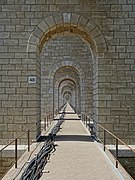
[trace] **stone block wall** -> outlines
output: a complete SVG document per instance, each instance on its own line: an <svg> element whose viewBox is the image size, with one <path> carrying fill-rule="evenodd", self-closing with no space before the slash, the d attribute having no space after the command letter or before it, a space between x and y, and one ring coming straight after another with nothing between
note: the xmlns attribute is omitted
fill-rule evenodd
<svg viewBox="0 0 135 180"><path fill-rule="evenodd" d="M133 144L135 141L135 131L134 127L135 123L135 55L134 51L135 49L135 5L133 0L122 1L120 0L91 0L93 1L85 0L27 0L1 0L0 3L0 144L5 144L15 137L19 133L23 131L40 120L40 86L41 74L40 70L41 56L40 52L45 45L48 37L46 35L47 31L50 32L49 37L54 33L57 37L58 31L62 31L63 30L58 28L58 24L63 24L64 29L63 31L73 31L73 34L78 34L90 43L90 49L93 53L93 115L94 119L110 130L129 144ZM37 80L36 84L28 84L28 76L36 76ZM75 27L69 30L68 24L75 24ZM40 132L35 133L33 137L39 136ZM86 35L85 30L86 29L88 33Z"/></svg>

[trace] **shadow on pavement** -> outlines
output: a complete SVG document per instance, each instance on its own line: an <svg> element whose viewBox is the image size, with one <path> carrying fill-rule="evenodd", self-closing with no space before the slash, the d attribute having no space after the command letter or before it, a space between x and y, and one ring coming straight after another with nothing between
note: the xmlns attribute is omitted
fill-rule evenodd
<svg viewBox="0 0 135 180"><path fill-rule="evenodd" d="M57 135L55 139L55 141L81 141L90 142L94 142L93 138L91 136L79 135Z"/></svg>

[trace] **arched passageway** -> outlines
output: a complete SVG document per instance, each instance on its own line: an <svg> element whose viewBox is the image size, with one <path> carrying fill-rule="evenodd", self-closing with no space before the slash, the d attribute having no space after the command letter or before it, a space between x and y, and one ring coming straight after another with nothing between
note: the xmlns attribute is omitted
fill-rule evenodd
<svg viewBox="0 0 135 180"><path fill-rule="evenodd" d="M70 91L71 95L70 97L71 99L70 103L76 106L78 104L79 107L78 108L80 107L80 97L79 99L80 91L80 86L81 82L79 74L74 67L70 66L65 66L60 68L56 71L56 72L54 76L54 108L58 108L65 103L65 99L63 95L65 94L65 91ZM71 96L73 97L75 98L71 98Z"/></svg>
<svg viewBox="0 0 135 180"><path fill-rule="evenodd" d="M39 62L39 67L41 69L41 73L37 74L38 78L41 79L41 84L39 84L39 92L41 86L41 114L41 118L48 112L54 111L59 106L60 98L69 98L74 97L75 104L79 107L83 113L89 114L89 112L93 112L95 120L98 120L98 112L96 109L97 104L92 102L97 100L96 96L98 95L97 88L97 63L98 51L101 53L106 51L106 44L103 36L100 30L93 22L88 19L76 14L66 13L60 14L49 17L42 21L34 30L29 39L27 48L28 52L32 54L36 52L37 62ZM66 93L61 94L61 87L59 87L60 82L58 76L58 75L64 78L60 80L62 81L67 78L71 79L75 82L75 86L74 90L66 95ZM40 107L40 101L38 106ZM76 74L74 73L76 70ZM72 73L74 74L72 77ZM72 85L68 84L68 86ZM40 66L41 61L41 68Z"/></svg>
<svg viewBox="0 0 135 180"><path fill-rule="evenodd" d="M0 59L1 75L0 80L1 84L0 95L0 122L1 126L0 139L1 144L5 144L9 141L8 136L12 139L18 135L18 132L23 132L34 124L37 125L37 129L34 129L32 136L34 138L40 135L41 114L42 116L56 108L53 102L54 98L54 78L55 74L60 68L68 66L74 68L78 72L80 79L80 97L81 111L87 114L91 113L95 121L100 123L105 127L124 140L129 144L133 144L135 141L134 121L135 117L134 100L135 92L134 84L135 80L134 75L134 56L134 3L126 1L122 2L118 1L113 4L112 1L106 0L99 1L75 0L72 3L66 0L62 1L58 0L54 1L49 0L23 1L12 1L1 0L0 50ZM67 97L64 93L67 86L66 84L64 88L60 87L60 95ZM78 96L70 85L70 92L73 98Z"/></svg>
<svg viewBox="0 0 135 180"><path fill-rule="evenodd" d="M59 100L58 107L62 105L62 104L67 102L75 106L75 107L77 106L77 102L76 101L78 100L77 93L77 88L75 83L73 83L70 79L68 80L66 79L62 82L64 83L61 83L58 90L58 94Z"/></svg>
<svg viewBox="0 0 135 180"><path fill-rule="evenodd" d="M75 35L69 35L71 34L67 35L59 36L48 42L44 47L42 52L42 56L41 60L42 64L41 73L42 73L41 78L41 93L42 107L41 105L43 117L46 112L46 110L49 110L53 108L54 110L60 107L64 101L62 101L63 96L61 96L61 87L64 86L64 83L73 88L75 99L73 103L76 107L84 112L88 113L91 109L92 111L93 101L93 91L92 74L93 70L92 55L88 45L79 37ZM71 86L71 79L74 82ZM53 92L48 95L48 93L46 92ZM69 79L68 82L64 80ZM46 87L48 87L48 91L47 91ZM52 104L48 104L49 101ZM58 48L53 48L56 47ZM51 52L51 57L50 55ZM54 68L57 67L56 69ZM48 82L47 80L48 77Z"/></svg>

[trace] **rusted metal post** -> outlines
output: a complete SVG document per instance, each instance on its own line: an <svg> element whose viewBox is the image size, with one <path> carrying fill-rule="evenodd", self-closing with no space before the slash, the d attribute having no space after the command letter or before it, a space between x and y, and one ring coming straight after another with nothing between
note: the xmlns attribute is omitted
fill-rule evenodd
<svg viewBox="0 0 135 180"><path fill-rule="evenodd" d="M87 120L88 120L86 115L86 128L87 126Z"/></svg>
<svg viewBox="0 0 135 180"><path fill-rule="evenodd" d="M106 139L106 132L104 128L104 151L105 151Z"/></svg>
<svg viewBox="0 0 135 180"><path fill-rule="evenodd" d="M89 132L90 130L90 117L89 119Z"/></svg>
<svg viewBox="0 0 135 180"><path fill-rule="evenodd" d="M48 114L48 127L50 124L50 114Z"/></svg>
<svg viewBox="0 0 135 180"><path fill-rule="evenodd" d="M48 115L47 117L47 129L48 127Z"/></svg>
<svg viewBox="0 0 135 180"><path fill-rule="evenodd" d="M116 139L116 168L118 168L118 139Z"/></svg>
<svg viewBox="0 0 135 180"><path fill-rule="evenodd" d="M51 124L51 119L52 117L50 113L50 115L50 126Z"/></svg>
<svg viewBox="0 0 135 180"><path fill-rule="evenodd" d="M48 127L49 127L50 115L48 115Z"/></svg>
<svg viewBox="0 0 135 180"><path fill-rule="evenodd" d="M45 121L44 125L45 131L46 129L46 115L44 118L44 123Z"/></svg>
<svg viewBox="0 0 135 180"><path fill-rule="evenodd" d="M17 139L15 139L15 168L17 168Z"/></svg>
<svg viewBox="0 0 135 180"><path fill-rule="evenodd" d="M48 129L48 114L46 117L46 126Z"/></svg>
<svg viewBox="0 0 135 180"><path fill-rule="evenodd" d="M49 125L51 125L51 114L48 116L50 117L49 120L50 118L49 123L50 121Z"/></svg>
<svg viewBox="0 0 135 180"><path fill-rule="evenodd" d="M30 130L28 130L27 139L28 137L28 153L30 150Z"/></svg>
<svg viewBox="0 0 135 180"><path fill-rule="evenodd" d="M44 117L44 128L46 131L46 117Z"/></svg>

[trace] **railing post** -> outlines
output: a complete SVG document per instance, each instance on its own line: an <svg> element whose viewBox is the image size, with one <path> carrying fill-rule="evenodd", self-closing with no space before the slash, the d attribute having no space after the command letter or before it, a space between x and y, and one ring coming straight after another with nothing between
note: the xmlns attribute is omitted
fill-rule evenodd
<svg viewBox="0 0 135 180"><path fill-rule="evenodd" d="M49 125L49 115L48 113L47 120L47 128Z"/></svg>
<svg viewBox="0 0 135 180"><path fill-rule="evenodd" d="M47 116L47 129L48 127L48 114Z"/></svg>
<svg viewBox="0 0 135 180"><path fill-rule="evenodd" d="M15 168L17 168L17 139L15 139Z"/></svg>
<svg viewBox="0 0 135 180"><path fill-rule="evenodd" d="M48 116L48 126L50 126L50 113Z"/></svg>
<svg viewBox="0 0 135 180"><path fill-rule="evenodd" d="M46 117L44 117L44 128L46 132Z"/></svg>
<svg viewBox="0 0 135 180"><path fill-rule="evenodd" d="M51 124L51 113L49 117L50 117L50 126Z"/></svg>
<svg viewBox="0 0 135 180"><path fill-rule="evenodd" d="M87 115L86 117L86 128L87 126Z"/></svg>
<svg viewBox="0 0 135 180"><path fill-rule="evenodd" d="M51 124L51 123L52 119L51 121L52 117L50 113L50 126Z"/></svg>
<svg viewBox="0 0 135 180"><path fill-rule="evenodd" d="M104 151L105 151L106 139L106 132L104 128Z"/></svg>
<svg viewBox="0 0 135 180"><path fill-rule="evenodd" d="M118 139L116 139L116 168L118 168Z"/></svg>
<svg viewBox="0 0 135 180"><path fill-rule="evenodd" d="M27 139L28 137L28 153L30 150L30 130L28 130Z"/></svg>
<svg viewBox="0 0 135 180"><path fill-rule="evenodd" d="M51 124L52 118L52 114L50 114L50 126Z"/></svg>
<svg viewBox="0 0 135 180"><path fill-rule="evenodd" d="M89 132L90 130L90 116L89 118Z"/></svg>

